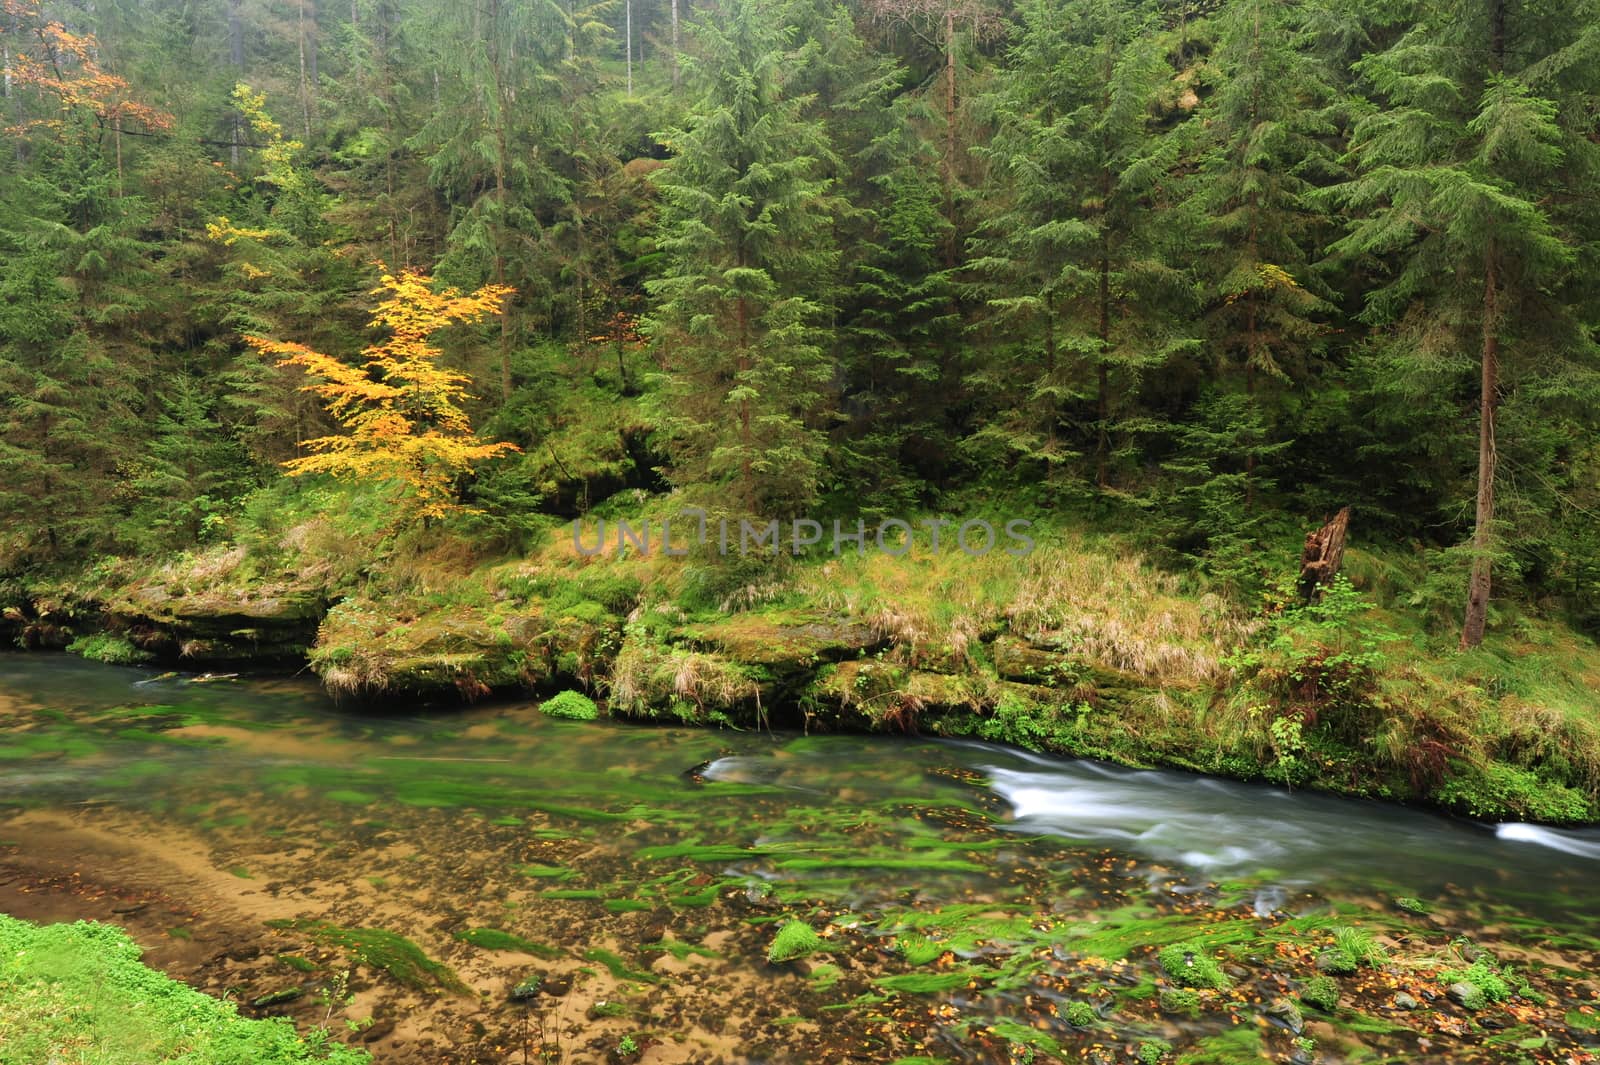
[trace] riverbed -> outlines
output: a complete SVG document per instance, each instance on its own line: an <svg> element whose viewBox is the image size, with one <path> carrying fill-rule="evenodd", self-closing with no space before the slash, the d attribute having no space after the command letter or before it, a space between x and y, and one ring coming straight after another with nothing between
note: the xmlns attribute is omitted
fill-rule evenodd
<svg viewBox="0 0 1600 1065"><path fill-rule="evenodd" d="M154 965L261 1016L281 1015L370 1049L379 1062L876 1062L1589 1061L1600 1041L1600 830L1481 825L1398 806L934 739L745 732L553 720L531 703L357 711L330 704L313 680L162 673L46 655L5 655L0 672L0 910L35 920L100 919L127 926ZM801 923L817 935L803 957L770 960L781 930ZM1507 989L1470 1009L1451 988L1488 971ZM1324 1009L1306 999L1319 977L1339 996Z"/></svg>

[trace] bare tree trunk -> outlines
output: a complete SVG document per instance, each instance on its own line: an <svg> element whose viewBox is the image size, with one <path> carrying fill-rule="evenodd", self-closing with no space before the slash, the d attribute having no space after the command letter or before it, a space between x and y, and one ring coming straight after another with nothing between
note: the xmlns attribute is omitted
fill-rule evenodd
<svg viewBox="0 0 1600 1065"><path fill-rule="evenodd" d="M1473 542L1473 558L1460 646L1464 650L1479 646L1483 638L1491 589L1491 568L1490 551L1493 542L1494 494L1497 458L1495 423L1497 403L1499 342L1498 332L1499 315L1495 253L1492 241L1485 254L1485 281L1483 299L1478 487Z"/></svg>
<svg viewBox="0 0 1600 1065"><path fill-rule="evenodd" d="M951 225L951 234L947 241L946 256L946 266L954 268L956 260L955 211L954 202L956 129L955 124L957 94L955 12L953 7L947 7L945 14L945 35L946 69L945 102L946 138L944 158L944 175L946 216Z"/></svg>
<svg viewBox="0 0 1600 1065"><path fill-rule="evenodd" d="M230 53L230 60L237 80L242 77L243 56L243 33L240 9L241 0L228 0L227 10ZM240 159L240 143L243 139L242 117L235 110L232 120L233 135L230 150L230 162L234 169L238 167Z"/></svg>
<svg viewBox="0 0 1600 1065"><path fill-rule="evenodd" d="M674 89L678 88L680 83L679 48L680 35L679 22L679 0L671 0L671 36L672 58L672 85Z"/></svg>
<svg viewBox="0 0 1600 1065"><path fill-rule="evenodd" d="M1108 238L1102 233L1102 252L1099 264L1098 297L1098 328L1099 350L1097 364L1097 417L1096 484L1103 489L1108 486L1109 446L1109 311L1110 301L1109 278L1110 270ZM1109 183L1109 170L1106 175Z"/></svg>
<svg viewBox="0 0 1600 1065"><path fill-rule="evenodd" d="M625 0L625 26L627 77L627 92L630 98L633 94L633 42L632 19L632 0Z"/></svg>
<svg viewBox="0 0 1600 1065"><path fill-rule="evenodd" d="M309 143L310 138L309 119L309 99L305 13L306 0L299 0L297 11L298 15L297 29L299 64L299 98L302 114L302 125L303 139Z"/></svg>

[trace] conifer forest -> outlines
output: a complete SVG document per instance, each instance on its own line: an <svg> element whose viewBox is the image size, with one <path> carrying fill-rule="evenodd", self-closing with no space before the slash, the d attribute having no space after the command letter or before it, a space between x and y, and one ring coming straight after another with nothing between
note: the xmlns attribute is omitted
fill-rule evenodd
<svg viewBox="0 0 1600 1065"><path fill-rule="evenodd" d="M1600 5L1600 0L0 0L0 1065L634 1062L1561 1063L1600 1061Z"/></svg>

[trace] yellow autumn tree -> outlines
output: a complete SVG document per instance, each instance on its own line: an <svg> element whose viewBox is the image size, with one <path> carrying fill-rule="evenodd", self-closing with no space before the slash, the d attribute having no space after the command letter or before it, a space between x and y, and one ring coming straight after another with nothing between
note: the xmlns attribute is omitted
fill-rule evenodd
<svg viewBox="0 0 1600 1065"><path fill-rule="evenodd" d="M312 440L305 445L311 453L283 464L291 476L318 473L369 483L392 483L402 487L410 517L428 521L459 509L453 487L479 461L519 449L508 443L485 443L476 436L461 405L468 398L469 376L440 364L441 351L431 342L435 333L451 324L472 322L499 312L513 289L491 284L465 296L453 289L435 293L428 275L407 269L392 275L386 268L373 294L383 294L369 325L386 332L387 338L363 350L361 363L354 365L299 344L247 335L246 341L260 353L277 358L280 366L301 366L313 380L303 388L319 396L346 433Z"/></svg>

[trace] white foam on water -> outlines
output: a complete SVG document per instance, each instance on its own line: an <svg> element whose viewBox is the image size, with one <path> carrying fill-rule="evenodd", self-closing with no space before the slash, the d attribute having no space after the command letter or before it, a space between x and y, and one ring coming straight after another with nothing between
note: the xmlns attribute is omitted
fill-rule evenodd
<svg viewBox="0 0 1600 1065"><path fill-rule="evenodd" d="M1600 859L1600 839L1591 834L1582 836L1575 833L1532 824L1512 822L1495 825L1495 835L1503 840L1536 844L1570 855L1590 859Z"/></svg>

